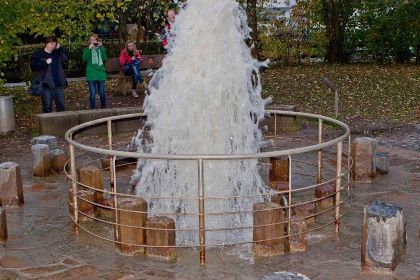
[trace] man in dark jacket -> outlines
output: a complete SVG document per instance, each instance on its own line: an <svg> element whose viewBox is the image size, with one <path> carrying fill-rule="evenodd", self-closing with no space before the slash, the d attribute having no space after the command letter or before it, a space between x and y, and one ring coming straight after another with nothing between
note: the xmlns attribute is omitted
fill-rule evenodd
<svg viewBox="0 0 420 280"><path fill-rule="evenodd" d="M65 111L64 92L63 88L67 86L67 83L62 64L69 59L68 53L60 46L57 40L53 35L47 38L44 49L38 51L31 56L31 68L35 75L35 77L42 79L44 90L41 96L42 97L43 111L45 113L53 112L52 105L52 100L55 99L56 112Z"/></svg>

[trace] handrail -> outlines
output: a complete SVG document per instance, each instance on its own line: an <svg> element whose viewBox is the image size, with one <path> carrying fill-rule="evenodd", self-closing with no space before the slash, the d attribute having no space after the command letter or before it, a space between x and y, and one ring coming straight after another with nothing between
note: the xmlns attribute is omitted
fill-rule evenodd
<svg viewBox="0 0 420 280"><path fill-rule="evenodd" d="M347 124L332 118L309 113L274 110L267 110L268 113L297 116L320 119L334 123L345 129L345 133L342 135L332 140L319 144L303 147L279 151L241 154L157 154L119 151L88 146L77 142L73 139L73 135L81 129L94 125L105 123L110 120L119 120L128 118L147 117L142 113L114 116L91 121L79 125L72 128L66 132L65 137L66 141L75 147L86 151L105 155L126 157L150 159L179 160L222 160L245 159L253 159L275 157L296 154L319 150L325 148L343 141L350 135L350 129Z"/></svg>

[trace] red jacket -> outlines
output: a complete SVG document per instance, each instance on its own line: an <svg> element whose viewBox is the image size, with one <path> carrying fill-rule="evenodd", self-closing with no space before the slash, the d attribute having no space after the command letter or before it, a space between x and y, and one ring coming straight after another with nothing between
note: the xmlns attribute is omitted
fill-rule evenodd
<svg viewBox="0 0 420 280"><path fill-rule="evenodd" d="M120 62L121 66L122 66L133 63L132 57L127 54L124 48L121 52L120 57ZM143 63L144 60L143 60L142 56L141 56L139 51L137 49L137 54L136 56L140 59L140 63Z"/></svg>

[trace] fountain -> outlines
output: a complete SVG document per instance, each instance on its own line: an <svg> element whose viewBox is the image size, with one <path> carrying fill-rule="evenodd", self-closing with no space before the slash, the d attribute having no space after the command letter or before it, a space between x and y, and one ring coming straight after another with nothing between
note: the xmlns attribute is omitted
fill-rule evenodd
<svg viewBox="0 0 420 280"><path fill-rule="evenodd" d="M253 256L272 256L306 249L307 234L333 224L338 235L341 217L350 210L342 204L351 200L350 173L352 162L350 156L343 164L343 142L347 141L350 148L349 127L334 119L308 113L264 109L271 100L261 98L259 67L268 65L253 59L245 42L249 35L245 13L234 0L194 0L182 9L173 28L174 39L172 49L151 81L151 95L146 98L143 113L115 116L92 121L74 127L65 134L70 146L70 176L72 183L69 198L69 215L76 225L76 233L80 228L97 237L118 244L121 253L150 255L174 259L179 248L200 248L200 263L204 265L206 247L234 247L241 257L248 257L252 247ZM278 135L278 124L284 116L318 119L318 136L306 143L290 136ZM147 119L134 138L138 148L137 152L122 151L113 138L114 131L118 132L120 123L134 118ZM107 143L95 143L95 148L74 140L79 131L107 123ZM84 165L97 166L96 160L100 162L104 185L103 190L76 178ZM340 126L345 132L332 140L323 135L323 121ZM274 131L260 132L261 122L268 114L272 114ZM137 159L134 175L121 171ZM277 168L286 175L272 180L270 173ZM261 151L268 139L275 144L269 151ZM78 194L83 191L95 194L90 199ZM283 164L273 164L271 171L266 167L280 160ZM98 193L103 193L103 201L97 201ZM86 207L98 210L91 214ZM76 164L79 156L83 163Z"/></svg>
<svg viewBox="0 0 420 280"><path fill-rule="evenodd" d="M146 126L150 127L150 141L145 145L139 145L139 152L146 152L154 154L231 154L254 153L260 151L261 133L258 127L259 121L264 118L264 105L267 101L262 100L258 69L262 64L251 57L250 51L244 40L249 37L245 13L234 0L196 0L188 3L187 7L180 12L173 29L176 38L171 51L165 59L162 67L151 82L151 95L145 99L144 111L148 119ZM176 218L177 234L177 245L198 245L198 235L194 232L182 231L198 227L198 220L196 216L187 216L198 212L197 184L198 170L196 162L176 161L159 161L149 160L140 160L137 171L137 195L144 197L162 197L176 199L169 201L152 199L148 201L150 215L175 212L179 214ZM254 203L261 202L264 198L256 196L267 192L257 171L257 159L205 164L204 191L206 198L205 212L209 215L224 212L250 211ZM213 231L206 235L206 244L221 244L232 243L238 240L247 241L252 240L252 230L235 230L228 232L217 232L217 229L252 226L252 214L215 215L206 219L206 228ZM138 143L145 143L145 133L141 130ZM248 198L234 199L223 199L231 196L252 196ZM177 198L197 198L188 200Z"/></svg>

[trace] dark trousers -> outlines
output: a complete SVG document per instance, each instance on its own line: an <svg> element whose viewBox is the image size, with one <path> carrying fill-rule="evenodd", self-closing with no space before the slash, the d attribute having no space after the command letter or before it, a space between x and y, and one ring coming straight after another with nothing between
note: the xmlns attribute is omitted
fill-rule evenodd
<svg viewBox="0 0 420 280"><path fill-rule="evenodd" d="M53 98L55 100L56 112L65 111L64 92L63 87L52 88L44 88L44 90L41 96L42 100L43 110L44 113L48 113L53 112L52 102Z"/></svg>
<svg viewBox="0 0 420 280"><path fill-rule="evenodd" d="M144 81L142 76L140 72L140 64L134 63L136 64L126 65L124 68L124 75L133 77L132 82L132 89L137 89L137 84L139 83L143 83Z"/></svg>
<svg viewBox="0 0 420 280"><path fill-rule="evenodd" d="M96 92L98 91L100 96L101 106L101 108L106 108L106 104L105 85L105 81L87 81L88 83L90 95L90 107L91 109L95 109L96 107L95 100Z"/></svg>

